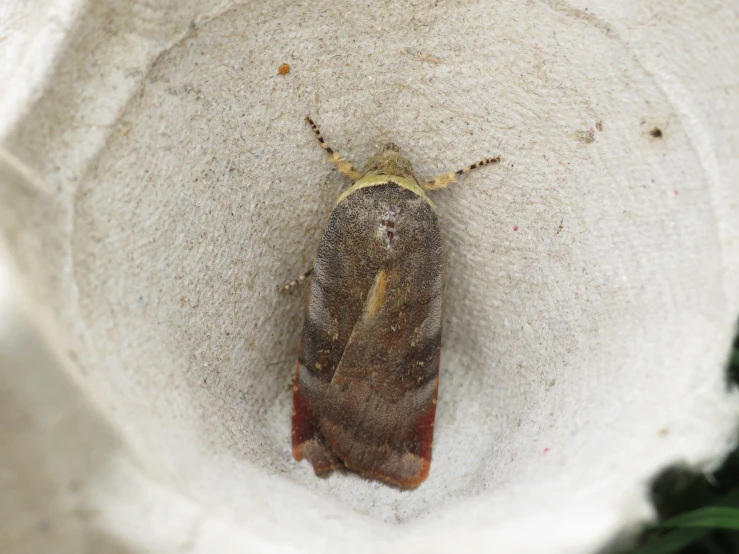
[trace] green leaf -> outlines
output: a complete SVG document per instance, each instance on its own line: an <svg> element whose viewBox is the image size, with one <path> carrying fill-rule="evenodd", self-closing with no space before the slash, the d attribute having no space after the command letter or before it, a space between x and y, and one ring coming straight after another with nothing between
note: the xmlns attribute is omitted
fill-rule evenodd
<svg viewBox="0 0 739 554"><path fill-rule="evenodd" d="M710 533L711 529L693 528L684 528L670 531L662 535L651 538L648 543L631 551L631 554L674 554L678 552L683 548L697 541Z"/></svg>
<svg viewBox="0 0 739 554"><path fill-rule="evenodd" d="M731 355L729 362L729 367L739 367L739 348L738 348L733 351L732 357Z"/></svg>
<svg viewBox="0 0 739 554"><path fill-rule="evenodd" d="M704 511L718 510L725 515L727 511L732 514L735 521L739 521L739 508L730 507L739 505L739 490L735 489L716 499L712 502L718 505L699 509L672 517L659 524L649 527L647 543L630 552L630 554L675 554L681 552L683 548L696 542L708 536L716 528L711 524L704 523L708 520ZM698 521L702 523L701 525L690 524L693 519L703 511L702 521L700 515ZM688 525L679 524L684 517L688 520Z"/></svg>
<svg viewBox="0 0 739 554"><path fill-rule="evenodd" d="M739 530L739 508L715 506L708 506L693 511L684 513L666 520L655 526L655 529L682 528L705 528L720 529Z"/></svg>

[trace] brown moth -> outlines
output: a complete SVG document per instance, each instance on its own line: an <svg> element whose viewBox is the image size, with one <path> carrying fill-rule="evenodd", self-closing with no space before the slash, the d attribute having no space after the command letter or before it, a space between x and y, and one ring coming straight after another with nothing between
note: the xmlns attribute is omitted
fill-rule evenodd
<svg viewBox="0 0 739 554"><path fill-rule="evenodd" d="M430 465L438 386L444 279L444 258L441 232L435 207L424 191L443 188L474 168L500 161L494 157L419 184L409 161L400 155L397 146L388 143L363 172L329 148L312 119L306 118L319 141L342 173L357 181L338 198L317 250L307 302L305 320L293 389L292 446L295 460L309 459L317 475L344 468L401 488L415 488L427 478ZM307 278L311 271L284 287L288 288Z"/></svg>

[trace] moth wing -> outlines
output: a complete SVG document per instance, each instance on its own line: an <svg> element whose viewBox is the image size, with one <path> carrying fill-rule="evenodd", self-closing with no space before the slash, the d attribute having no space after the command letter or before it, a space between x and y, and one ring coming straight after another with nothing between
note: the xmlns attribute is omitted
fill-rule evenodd
<svg viewBox="0 0 739 554"><path fill-rule="evenodd" d="M429 468L438 379L443 283L443 250L437 216L428 203L411 192L391 183L354 192L333 210L317 252L294 387L293 450L296 459L308 458L319 475L341 466L401 487L415 487L425 479ZM393 228L385 222L394 217Z"/></svg>
<svg viewBox="0 0 739 554"><path fill-rule="evenodd" d="M326 441L319 429L316 411L311 402L309 397L300 385L305 335L305 330L301 336L298 360L293 386L292 439L293 455L297 461L307 458L311 463L316 474L320 475L328 473L335 469L343 467L343 462L336 457L330 445Z"/></svg>
<svg viewBox="0 0 739 554"><path fill-rule="evenodd" d="M326 391L321 430L336 454L349 469L405 488L418 486L427 476L429 471L438 385L441 313L441 293L436 298L424 296L442 284L442 268L434 275L407 274L407 268L391 266L378 272L368 295L363 314L355 326L340 362ZM411 302L405 301L411 289L421 290Z"/></svg>

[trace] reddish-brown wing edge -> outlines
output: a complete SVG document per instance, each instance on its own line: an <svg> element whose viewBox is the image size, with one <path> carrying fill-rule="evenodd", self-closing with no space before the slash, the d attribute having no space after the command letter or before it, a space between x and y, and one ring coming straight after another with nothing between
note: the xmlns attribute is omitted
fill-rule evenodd
<svg viewBox="0 0 739 554"><path fill-rule="evenodd" d="M417 456L422 459L421 469L415 478L405 479L378 471L373 471L365 467L356 466L347 463L346 467L352 471L366 477L371 478L402 489L414 489L421 485L427 478L430 470L432 448L439 379L438 374L435 381L435 392L432 402L416 420L416 428L419 439L420 447Z"/></svg>
<svg viewBox="0 0 739 554"><path fill-rule="evenodd" d="M300 389L299 380L304 339L304 332L302 332L293 386L292 439L293 456L299 463L304 457L310 461L317 475L323 475L343 466L343 464L333 453L330 446L326 444L324 439L318 428L316 419L311 411L309 402ZM306 311L310 301L310 284L307 288Z"/></svg>

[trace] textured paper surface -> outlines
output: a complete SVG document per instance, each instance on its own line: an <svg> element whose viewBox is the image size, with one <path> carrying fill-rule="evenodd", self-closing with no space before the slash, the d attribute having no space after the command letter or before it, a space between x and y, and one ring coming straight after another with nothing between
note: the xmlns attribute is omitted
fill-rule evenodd
<svg viewBox="0 0 739 554"><path fill-rule="evenodd" d="M589 552L651 515L645 487L655 473L674 461L710 468L731 448L738 405L722 374L739 306L736 278L739 267L739 114L734 75L739 74L739 20L722 2L672 4L655 0L648 3L483 2L428 5L401 4L256 2L245 4L186 2L116 6L92 2L4 6L0 106L0 215L4 283L0 343L0 419L13 422L0 436L3 465L0 538L3 552L36 552L60 543L71 553L90 543L132 552L324 551L337 543L351 551L428 552L495 547L503 552ZM331 146L360 167L388 140L400 145L420 177L430 177L491 155L502 155L502 164L484 168L435 196L448 252L440 394L431 475L420 489L405 493L346 474L318 480L307 463L295 464L289 446L292 378L302 319L302 299L275 294L275 287L308 269L326 217L347 180L336 173L302 119L313 115ZM277 75L281 63L291 64L290 75Z"/></svg>

